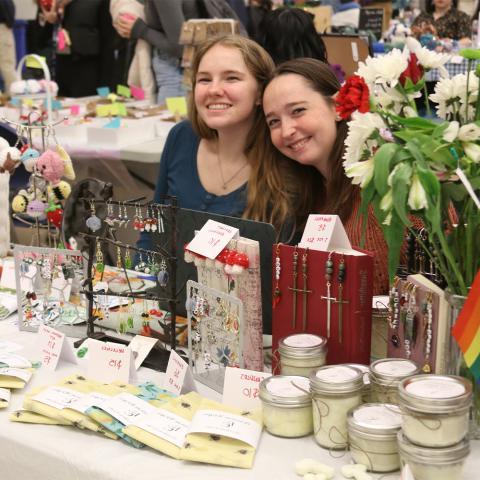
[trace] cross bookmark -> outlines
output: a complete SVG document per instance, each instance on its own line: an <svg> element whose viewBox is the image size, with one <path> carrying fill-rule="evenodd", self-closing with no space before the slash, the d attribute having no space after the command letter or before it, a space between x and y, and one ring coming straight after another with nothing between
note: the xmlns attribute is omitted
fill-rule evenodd
<svg viewBox="0 0 480 480"><path fill-rule="evenodd" d="M331 302L336 301L336 297L331 297L331 284L330 282L332 278L333 270L333 262L331 259L332 253L331 251L325 265L325 274L327 294L326 296L321 296L320 298L327 301L327 338L330 338L331 316Z"/></svg>
<svg viewBox="0 0 480 480"><path fill-rule="evenodd" d="M342 343L343 339L343 304L347 304L350 302L347 300L342 300L343 296L343 289L345 278L346 267L343 254L339 264L338 271L338 281L339 285L338 290L338 299L333 302L338 304L338 331L339 343Z"/></svg>
<svg viewBox="0 0 480 480"><path fill-rule="evenodd" d="M297 298L297 291L298 293L297 283L298 269L297 271L298 263L298 254L297 247L295 245L293 255L293 283L292 287L287 288L292 291L293 295L293 299L292 304L293 304L293 308L292 327L295 328L296 326L296 320Z"/></svg>

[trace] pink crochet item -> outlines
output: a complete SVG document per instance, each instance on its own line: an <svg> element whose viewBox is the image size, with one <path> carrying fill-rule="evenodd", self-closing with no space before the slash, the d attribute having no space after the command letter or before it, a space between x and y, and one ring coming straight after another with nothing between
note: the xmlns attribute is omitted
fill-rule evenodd
<svg viewBox="0 0 480 480"><path fill-rule="evenodd" d="M36 167L39 173L47 180L56 185L60 180L64 172L64 163L60 156L55 152L51 150L47 150L39 157L36 163Z"/></svg>

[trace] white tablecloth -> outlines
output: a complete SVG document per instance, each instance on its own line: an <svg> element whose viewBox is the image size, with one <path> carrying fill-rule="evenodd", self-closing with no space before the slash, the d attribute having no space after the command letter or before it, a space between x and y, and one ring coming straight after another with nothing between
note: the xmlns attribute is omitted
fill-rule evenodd
<svg viewBox="0 0 480 480"><path fill-rule="evenodd" d="M21 408L23 393L32 387L50 384L67 375L82 370L70 364L61 364L55 372L49 372L42 368L36 371L26 388L13 394L9 408L0 412L0 480L205 480L260 480L264 479L287 480L300 479L294 472L294 463L303 458L309 457L336 467L336 480L342 479L340 466L351 461L349 454L334 452L335 457L343 454L342 458L333 458L328 451L321 448L315 443L313 436L299 439L282 439L263 432L253 469L247 470L174 460L148 448L136 449L119 441L113 441L93 433L69 427L24 424L8 421L8 412ZM32 359L39 358L34 355L36 334L19 331L7 320L0 323L0 340L9 340L25 346L18 353ZM472 442L472 452L466 463L463 480L478 480L480 468L480 442ZM149 380L161 384L163 374L142 367L139 371L139 381ZM199 384L199 393L220 401L219 394ZM399 473L381 477L387 480L399 480ZM375 480L381 475L374 475Z"/></svg>

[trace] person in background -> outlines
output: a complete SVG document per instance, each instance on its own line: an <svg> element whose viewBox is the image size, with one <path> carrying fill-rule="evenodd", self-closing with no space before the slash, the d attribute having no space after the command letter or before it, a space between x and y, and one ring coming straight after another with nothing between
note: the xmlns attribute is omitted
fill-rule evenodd
<svg viewBox="0 0 480 480"><path fill-rule="evenodd" d="M165 98L183 96L187 93L182 83L182 72L180 65L183 48L178 42L183 22L193 18L200 18L201 14L197 0L145 0L145 20L138 16L132 15L119 17L115 23L115 28L123 38L143 39L153 47L152 64L155 75L156 85L158 90L157 97L157 103L165 103Z"/></svg>
<svg viewBox="0 0 480 480"><path fill-rule="evenodd" d="M245 0L226 0L227 2L236 14L241 23L246 27L247 27L248 23L248 14Z"/></svg>
<svg viewBox="0 0 480 480"><path fill-rule="evenodd" d="M273 10L267 13L263 19L260 26L260 34L258 41L269 54L277 65L289 59L304 57L315 58L323 62L327 62L327 55L325 46L320 36L316 31L312 14L299 8L289 7L284 7Z"/></svg>
<svg viewBox="0 0 480 480"><path fill-rule="evenodd" d="M340 0L340 4L336 13L332 17L332 27L352 27L358 29L359 24L360 10L360 5L359 0Z"/></svg>
<svg viewBox="0 0 480 480"><path fill-rule="evenodd" d="M423 12L415 18L411 27L412 33L415 37L420 37L425 34L431 34L441 39L449 39L456 40L466 44L471 41L471 21L469 16L465 13L457 9L458 0L428 0L426 6L426 12Z"/></svg>
<svg viewBox="0 0 480 480"><path fill-rule="evenodd" d="M247 25L247 31L250 37L251 38L257 41L260 39L263 32L260 28L261 23L266 15L271 11L273 5L272 0L250 0L247 9L248 20Z"/></svg>
<svg viewBox="0 0 480 480"><path fill-rule="evenodd" d="M336 214L340 216L352 245L361 245L362 219L358 217L360 202L360 189L345 176L343 164L344 145L348 129L346 121L337 116L334 98L340 88L340 84L331 69L325 64L315 59L302 58L288 61L278 66L264 92L263 107L272 142L279 152L273 163L265 166L266 176L255 179L255 189L260 192L267 191L275 178L281 178L279 167L285 158L289 158L291 166L295 168L296 175L284 181L284 188L301 192L293 204L285 201L283 222L293 219L298 233L303 228L310 213ZM374 216L373 207L368 212L365 249L374 253L374 294L386 294L388 290L387 247L382 231ZM254 208L254 217L264 218L266 213L258 203Z"/></svg>
<svg viewBox="0 0 480 480"><path fill-rule="evenodd" d="M4 85L4 90L8 93L11 83L16 79L15 67L16 63L15 42L13 31L13 27L15 16L15 6L12 0L0 0L0 73L2 77Z"/></svg>

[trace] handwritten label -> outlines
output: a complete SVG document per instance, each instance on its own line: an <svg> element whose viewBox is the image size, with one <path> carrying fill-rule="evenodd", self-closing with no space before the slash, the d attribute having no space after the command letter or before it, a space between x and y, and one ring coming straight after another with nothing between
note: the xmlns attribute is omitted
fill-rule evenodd
<svg viewBox="0 0 480 480"><path fill-rule="evenodd" d="M381 39L383 27L384 8L361 8L359 16L359 30L368 30L372 31L377 39Z"/></svg>
<svg viewBox="0 0 480 480"><path fill-rule="evenodd" d="M10 368L4 367L6 368L0 368L0 376L8 376L18 378L22 380L26 383L31 379L32 373L28 370L14 368Z"/></svg>
<svg viewBox="0 0 480 480"><path fill-rule="evenodd" d="M230 367L227 367L225 371L224 388L223 392L222 403L228 405L238 408L250 410L261 406L261 402L259 398L259 383L272 375L268 373Z"/></svg>
<svg viewBox="0 0 480 480"><path fill-rule="evenodd" d="M221 435L239 440L256 448L258 444L262 429L261 425L254 421L245 417L218 410L198 410L195 414L189 429L189 433L205 433Z"/></svg>
<svg viewBox="0 0 480 480"><path fill-rule="evenodd" d="M112 397L96 392L92 392L85 395L81 398L76 401L71 403L68 408L74 410L83 414L91 407L95 406L100 407L107 401Z"/></svg>
<svg viewBox="0 0 480 480"><path fill-rule="evenodd" d="M170 353L169 361L166 370L163 388L168 391L175 394L186 393L196 390L191 370L186 362L173 350Z"/></svg>
<svg viewBox="0 0 480 480"><path fill-rule="evenodd" d="M299 247L304 248L309 248L314 250L327 251L338 249L346 249L350 250L352 248L344 227L339 217L336 215L311 214L308 218L307 222Z"/></svg>
<svg viewBox="0 0 480 480"><path fill-rule="evenodd" d="M33 396L31 399L50 406L57 409L70 408L70 405L73 404L82 398L85 394L67 388L61 387L49 387L43 391L38 394Z"/></svg>
<svg viewBox="0 0 480 480"><path fill-rule="evenodd" d="M8 402L10 401L11 395L10 390L5 388L0 388L0 400L2 400Z"/></svg>
<svg viewBox="0 0 480 480"><path fill-rule="evenodd" d="M162 409L157 409L152 415L146 416L142 416L133 420L132 424L181 448L183 445L190 426L190 422L175 414Z"/></svg>
<svg viewBox="0 0 480 480"><path fill-rule="evenodd" d="M218 255L228 244L233 238L238 238L239 234L239 229L212 220L208 220L202 228L188 245L188 250L201 255L210 259L215 259Z"/></svg>
<svg viewBox="0 0 480 480"><path fill-rule="evenodd" d="M31 368L32 366L31 362L27 359L22 356L8 352L0 353L0 363L4 364L9 367L14 368Z"/></svg>
<svg viewBox="0 0 480 480"><path fill-rule="evenodd" d="M49 370L55 370L60 359L62 359L70 363L77 364L77 361L71 345L64 334L46 325L40 325L38 332L38 345L40 350L42 365Z"/></svg>
<svg viewBox="0 0 480 480"><path fill-rule="evenodd" d="M158 339L150 337L140 336L142 335L137 335L130 341L129 347L131 350L134 358L134 362L136 370L138 370L144 360L156 343L157 343Z"/></svg>
<svg viewBox="0 0 480 480"><path fill-rule="evenodd" d="M185 97L167 97L166 100L166 105L168 110L174 115L187 116L187 103Z"/></svg>
<svg viewBox="0 0 480 480"><path fill-rule="evenodd" d="M131 350L124 345L120 344L107 342L105 343L93 339L89 339L88 344L88 366L87 368L88 376L95 378L103 382L111 382L116 380L128 383L131 375L135 372Z"/></svg>
<svg viewBox="0 0 480 480"><path fill-rule="evenodd" d="M123 393L107 399L109 400L103 402L101 408L126 426L134 424L136 418L143 416L150 416L157 409L145 401L129 393Z"/></svg>

